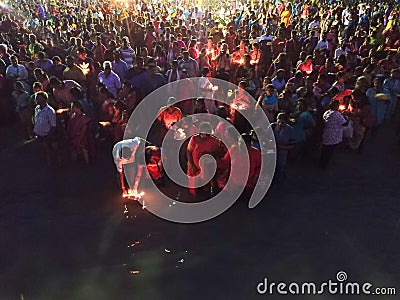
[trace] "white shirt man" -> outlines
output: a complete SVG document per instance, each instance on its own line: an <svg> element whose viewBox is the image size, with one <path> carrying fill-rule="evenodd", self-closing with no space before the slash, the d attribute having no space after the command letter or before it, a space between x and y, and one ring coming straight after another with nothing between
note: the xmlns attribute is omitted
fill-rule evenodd
<svg viewBox="0 0 400 300"><path fill-rule="evenodd" d="M101 83L116 97L118 96L118 92L121 87L121 82L119 77L116 73L112 71L112 66L111 62L107 61L105 61L103 67L104 65L104 71L100 72L98 76L98 81Z"/></svg>
<svg viewBox="0 0 400 300"><path fill-rule="evenodd" d="M316 29L320 29L320 22L317 20L315 20L311 22L310 23L308 27L309 30Z"/></svg>
<svg viewBox="0 0 400 300"><path fill-rule="evenodd" d="M139 137L135 137L134 139L123 140L115 144L113 148L112 153L116 167L119 173L120 183L123 193L123 197L135 196L135 198L140 198L140 194L130 194L128 190L125 187L125 181L123 171L123 166L129 164L134 163L138 149L145 141ZM137 189L139 185L144 167L146 165L138 165L134 166L136 175L133 182L130 183L133 184L133 191L137 192Z"/></svg>
<svg viewBox="0 0 400 300"><path fill-rule="evenodd" d="M344 50L343 47L340 47L335 50L335 54L334 56L336 60L340 55L345 55L348 51L349 53L350 49L346 47L345 48Z"/></svg>
<svg viewBox="0 0 400 300"><path fill-rule="evenodd" d="M138 137L133 138L135 139L131 139L123 140L115 144L113 148L112 153L114 160L114 162L119 173L123 171L123 165L133 163L135 160L135 156L136 152L140 145L143 140ZM129 155L125 155L124 151L127 151ZM130 149L128 150L124 150L124 148Z"/></svg>

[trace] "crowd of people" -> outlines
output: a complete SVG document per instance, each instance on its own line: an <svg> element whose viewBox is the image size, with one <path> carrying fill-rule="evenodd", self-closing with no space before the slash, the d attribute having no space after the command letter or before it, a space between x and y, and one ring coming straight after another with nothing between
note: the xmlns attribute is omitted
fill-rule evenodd
<svg viewBox="0 0 400 300"><path fill-rule="evenodd" d="M61 148L67 145L72 159L80 158L89 163L95 159L96 145L100 139L109 139L116 143L122 140L127 121L137 105L149 94L165 84L178 80L184 82L188 98L177 105L168 107L167 98L159 117L161 136L184 116L200 112L219 115L239 128L245 136L251 136L251 128L240 118L239 109L263 110L272 125L277 147L277 178L284 181L287 158L302 159L310 151L320 149L320 167L326 169L337 146L344 142L349 149L361 153L367 135L395 117L400 89L400 39L398 3L393 1L274 1L250 1L202 1L156 2L62 1L36 4L32 1L17 1L1 7L0 40L0 122L6 125L18 120L22 131L27 139L37 138L43 146L49 165L61 160ZM188 174L193 175L199 172L199 154L214 153L219 140L210 134L229 135L228 129L219 124L200 124L211 133L194 136L188 143ZM218 90L213 83L213 77L238 85L238 91ZM222 105L216 99L229 92L232 105ZM190 99L190 91L195 88L201 89L204 98ZM257 148L257 137L253 135L252 139L244 138L249 147ZM186 127L192 134L199 125L194 123ZM201 77L198 86L193 87L192 77ZM256 104L249 100L249 94L256 99Z"/></svg>

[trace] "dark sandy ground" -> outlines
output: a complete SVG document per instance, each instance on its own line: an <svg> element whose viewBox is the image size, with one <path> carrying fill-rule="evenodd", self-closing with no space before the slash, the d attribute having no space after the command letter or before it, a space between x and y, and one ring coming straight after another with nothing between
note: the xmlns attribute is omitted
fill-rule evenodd
<svg viewBox="0 0 400 300"><path fill-rule="evenodd" d="M88 168L69 163L60 168L50 168L46 166L36 143L22 144L14 128L0 128L0 299L14 299L37 300L169 299L342 299L341 295L303 296L285 296L257 295L256 285L266 277L272 282L323 282L336 279L338 271L345 271L352 282L370 282L376 287L396 287L400 294L400 261L397 256L400 249L400 149L391 125L380 130L374 138L369 138L362 156L342 149L335 157L329 171L317 170L312 160L290 165L287 183L283 186L273 186L261 204L251 211L244 202L238 202L224 214L210 221L188 225L171 223L155 217L135 203L129 206L131 218L124 218L123 207L116 185L114 166L107 146L102 146L96 163ZM398 299L399 296L378 296L342 297L346 299Z"/></svg>

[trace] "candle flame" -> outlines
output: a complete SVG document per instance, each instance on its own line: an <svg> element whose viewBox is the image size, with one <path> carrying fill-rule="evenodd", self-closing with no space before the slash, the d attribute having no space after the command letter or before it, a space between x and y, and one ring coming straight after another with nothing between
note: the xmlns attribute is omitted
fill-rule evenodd
<svg viewBox="0 0 400 300"><path fill-rule="evenodd" d="M84 62L78 66L81 68L81 69L84 75L87 76L90 72L90 68L89 63L84 63Z"/></svg>
<svg viewBox="0 0 400 300"><path fill-rule="evenodd" d="M69 111L69 109L67 108L63 109L59 109L55 112L58 114L61 114Z"/></svg>
<svg viewBox="0 0 400 300"><path fill-rule="evenodd" d="M134 198L136 200L140 200L145 193L144 192L140 192L140 194L137 190L133 189L129 189L125 192L123 192L122 197L125 198Z"/></svg>

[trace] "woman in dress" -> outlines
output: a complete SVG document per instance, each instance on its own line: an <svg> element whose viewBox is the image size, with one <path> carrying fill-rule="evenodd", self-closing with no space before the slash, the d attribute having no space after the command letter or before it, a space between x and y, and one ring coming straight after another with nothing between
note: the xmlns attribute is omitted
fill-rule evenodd
<svg viewBox="0 0 400 300"><path fill-rule="evenodd" d="M236 187L240 187L241 183L248 177L242 178L243 175L248 175L241 172L237 170L246 170L245 165L247 162L246 156L244 155L246 150L246 145L238 139L235 128L231 126L226 129L226 141L228 149L225 154L218 162L218 167L217 171L218 177L217 181L219 189L223 189L227 183L232 171L232 180Z"/></svg>
<svg viewBox="0 0 400 300"><path fill-rule="evenodd" d="M299 99L296 104L296 110L292 116L290 120L292 122L292 126L295 134L295 141L294 152L295 158L301 158L305 153L307 140L311 137L312 129L317 125L312 115L308 110L304 99Z"/></svg>
<svg viewBox="0 0 400 300"><path fill-rule="evenodd" d="M199 134L192 136L190 140L187 148L187 152L188 168L187 172L189 183L190 195L196 195L195 185L198 179L195 178L195 176L201 175L201 177L207 177L209 168L208 166L210 162L205 161L204 164L200 164L200 159L203 155L208 154L212 155L216 158L220 158L224 153L223 147L221 141L212 135L212 127L210 123L206 122L200 124L199 129ZM206 186L211 194L215 193L216 183L215 175L214 177Z"/></svg>
<svg viewBox="0 0 400 300"><path fill-rule="evenodd" d="M113 128L113 134L114 142L118 142L122 140L123 139L123 135L128 121L128 116L125 103L119 100L115 102L113 107L114 111L114 113L113 117L111 121L111 124Z"/></svg>
<svg viewBox="0 0 400 300"><path fill-rule="evenodd" d="M373 81L373 87L369 88L366 92L366 94L370 102L371 106L371 111L376 121L376 126L383 124L390 102L390 93L388 89L383 86L383 79L379 77L375 77Z"/></svg>
<svg viewBox="0 0 400 300"><path fill-rule="evenodd" d="M89 163L92 155L93 145L93 138L91 128L91 119L84 114L82 104L78 101L74 101L71 105L72 113L71 117L68 123L67 130L67 134L70 146L72 159L75 160L80 156L84 158L85 163Z"/></svg>

